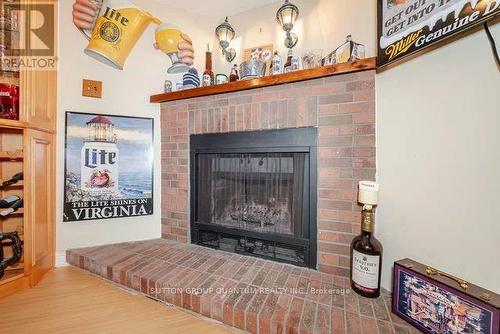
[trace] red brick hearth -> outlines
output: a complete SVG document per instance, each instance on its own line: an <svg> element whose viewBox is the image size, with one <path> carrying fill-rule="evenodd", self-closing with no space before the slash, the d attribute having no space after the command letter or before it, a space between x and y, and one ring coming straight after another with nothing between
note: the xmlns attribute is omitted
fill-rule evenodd
<svg viewBox="0 0 500 334"><path fill-rule="evenodd" d="M390 295L384 290L381 297L372 300L361 297L335 283L337 276L270 261L162 239L101 246L67 251L67 262L123 286L133 289L160 301L176 305L241 329L260 334L273 333L365 333L418 333L390 312Z"/></svg>
<svg viewBox="0 0 500 334"><path fill-rule="evenodd" d="M375 72L372 70L238 92L165 103L161 105L162 150L162 238L189 243L189 134L219 133L314 126L319 128L318 231L318 269L322 272L334 274L346 282L349 271L349 246L352 239L360 230L360 211L356 199L358 180L375 178Z"/></svg>

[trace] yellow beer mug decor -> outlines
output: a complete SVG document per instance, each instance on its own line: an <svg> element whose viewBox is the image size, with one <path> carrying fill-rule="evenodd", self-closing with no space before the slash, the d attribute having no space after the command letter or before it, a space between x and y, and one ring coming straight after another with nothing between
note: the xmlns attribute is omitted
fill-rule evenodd
<svg viewBox="0 0 500 334"><path fill-rule="evenodd" d="M98 7L99 13L93 27L92 31L86 30L82 30L85 36L89 39L89 43L84 52L88 55L105 64L113 67L122 70L126 60L139 39L150 23L154 23L160 25L161 21L145 11L136 7L135 5L128 1L120 0L108 0L106 1L94 1Z"/></svg>

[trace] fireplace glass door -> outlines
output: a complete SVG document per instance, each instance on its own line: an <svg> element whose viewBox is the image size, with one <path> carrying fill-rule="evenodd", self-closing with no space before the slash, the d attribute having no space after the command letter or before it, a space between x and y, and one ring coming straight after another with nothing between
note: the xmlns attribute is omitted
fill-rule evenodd
<svg viewBox="0 0 500 334"><path fill-rule="evenodd" d="M305 172L307 153L245 153L243 154L198 154L198 221L233 228L269 234L276 234L289 235L302 238L305 232L302 225L304 218L304 191L307 186Z"/></svg>
<svg viewBox="0 0 500 334"><path fill-rule="evenodd" d="M193 135L190 140L191 158L191 238L193 243L230 252L249 255L303 266L316 267L316 150L317 130L312 128L282 130L221 134Z"/></svg>

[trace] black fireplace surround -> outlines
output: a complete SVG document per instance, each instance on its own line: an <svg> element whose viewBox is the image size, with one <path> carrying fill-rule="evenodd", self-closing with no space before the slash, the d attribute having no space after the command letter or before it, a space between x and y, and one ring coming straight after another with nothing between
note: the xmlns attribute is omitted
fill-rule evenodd
<svg viewBox="0 0 500 334"><path fill-rule="evenodd" d="M191 165L191 238L193 243L230 252L249 255L316 269L317 257L317 228L316 224L317 206L317 128L306 128L215 134L194 135L190 137Z"/></svg>

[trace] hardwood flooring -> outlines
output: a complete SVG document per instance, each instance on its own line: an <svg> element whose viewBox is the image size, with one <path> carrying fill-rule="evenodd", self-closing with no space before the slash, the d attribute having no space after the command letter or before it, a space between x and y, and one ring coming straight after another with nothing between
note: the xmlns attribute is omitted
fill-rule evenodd
<svg viewBox="0 0 500 334"><path fill-rule="evenodd" d="M164 333L211 334L236 333L231 328L203 319L176 307L167 307L140 295L134 295L98 278L72 267L65 267L56 269L48 274L35 288L23 291L0 300L0 333L42 333L46 334L59 333L135 333Z"/></svg>

